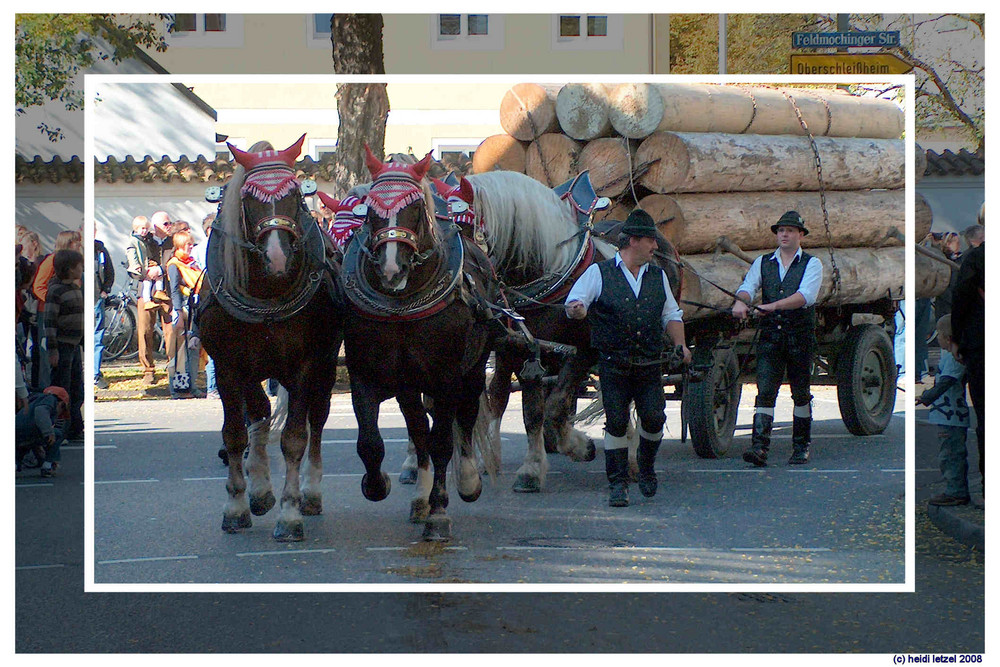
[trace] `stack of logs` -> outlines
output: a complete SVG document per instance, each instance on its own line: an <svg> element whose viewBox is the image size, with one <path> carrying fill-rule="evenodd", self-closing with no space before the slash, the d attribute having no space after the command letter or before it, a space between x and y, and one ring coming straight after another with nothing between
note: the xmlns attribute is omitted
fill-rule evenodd
<svg viewBox="0 0 1000 667"><path fill-rule="evenodd" d="M475 174L496 169L519 171L553 187L588 169L598 195L610 197L616 204L597 217L623 220L637 204L649 213L696 273L731 290L739 285L748 265L735 254L721 252L720 236L752 257L776 246L770 227L788 209L801 213L810 232L802 244L823 262L825 271L820 304L868 303L889 295L899 299L903 290L904 251L900 234L905 228L904 113L891 101L855 96L835 88L785 89L735 84L655 83L549 85L524 83L513 86L501 102L500 121L506 134L489 137L477 148L472 162ZM950 268L917 254L916 297L934 297L948 286ZM686 271L683 300L727 309L733 299ZM915 194L916 241L931 231L931 209L922 196ZM812 144L800 121L799 115L812 133L819 158L829 226L824 225L819 174ZM701 317L714 311L684 304L686 317ZM917 146L915 173L922 176L927 159ZM834 290L831 255L840 273L839 289Z"/></svg>

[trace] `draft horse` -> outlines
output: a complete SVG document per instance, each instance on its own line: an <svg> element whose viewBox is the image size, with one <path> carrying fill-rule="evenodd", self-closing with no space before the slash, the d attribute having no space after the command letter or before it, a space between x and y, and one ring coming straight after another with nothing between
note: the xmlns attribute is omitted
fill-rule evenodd
<svg viewBox="0 0 1000 667"><path fill-rule="evenodd" d="M485 383L485 368L495 333L485 306L493 289L484 255L472 244L467 243L454 225L440 225L435 218L431 191L425 177L430 164L430 154L416 164L382 163L366 146L366 162L373 179L358 213L366 217L345 250L342 279L349 306L345 321L345 346L353 407L358 426L357 451L365 466L361 492L370 501L380 501L388 495L391 485L388 475L381 470L385 447L377 423L381 402L396 397L417 455L417 494L411 504L410 521L424 523L423 540L441 541L451 539L451 521L447 514L446 470L456 445L461 455L457 467L459 496L468 503L477 500L483 487L475 457L475 444L485 445L486 439L473 436ZM433 424L432 428L421 395L433 400Z"/></svg>
<svg viewBox="0 0 1000 667"><path fill-rule="evenodd" d="M464 233L484 244L511 307L524 317L525 325L535 338L575 347L575 352L542 350L541 363L547 375L556 377L555 383L545 387L537 370L529 375L524 363L532 358L523 346L501 342L496 351L496 369L487 391L494 448L499 452L499 424L510 397L512 372L518 377L522 391L523 418L528 441L527 454L515 477L514 492L539 492L543 487L548 467L546 453L559 452L576 461L592 461L597 453L594 441L572 426L576 393L598 358L590 343L590 328L587 320L570 320L564 314L563 303L572 285L591 264L614 256L617 248L606 240L594 238L592 219L599 201L586 172L553 190L531 177L515 172L495 171L461 178L457 186L436 182L437 189L448 205L448 218L459 223ZM663 258L657 261L666 272L676 298L680 291L680 263ZM675 249L667 241L660 256L678 259Z"/></svg>
<svg viewBox="0 0 1000 667"><path fill-rule="evenodd" d="M252 526L251 515L264 516L275 504L267 447L272 420L270 403L261 386L263 380L275 377L288 392L287 411L280 439L286 470L280 509L273 536L278 541L298 541L304 538L303 516L322 513L320 437L329 412L342 331L343 296L338 287L336 250L308 212L303 196L315 193L315 181L297 181L293 167L306 135L284 151L275 151L268 142L258 142L247 153L229 145L238 165L221 198L218 217L210 237L206 276L208 289L203 289L197 321L204 347L215 361L218 387L224 410L223 438L228 459L227 501L223 514L222 529L231 534ZM308 465L300 489L300 467L308 443ZM250 450L246 465L250 493L243 471L243 454L249 443Z"/></svg>

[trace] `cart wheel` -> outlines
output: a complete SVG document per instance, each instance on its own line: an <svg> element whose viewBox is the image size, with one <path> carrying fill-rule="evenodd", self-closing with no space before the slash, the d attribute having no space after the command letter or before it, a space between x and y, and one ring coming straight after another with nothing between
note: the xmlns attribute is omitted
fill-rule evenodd
<svg viewBox="0 0 1000 667"><path fill-rule="evenodd" d="M742 384L739 379L739 366L734 349L715 349L713 353L713 362L701 382L689 381L683 395L682 406L690 432L692 445L696 454L703 458L716 458L725 456L732 443L742 391Z"/></svg>
<svg viewBox="0 0 1000 667"><path fill-rule="evenodd" d="M842 418L850 433L861 436L883 433L892 417L896 396L897 372L892 342L882 327L874 324L865 324L849 329L843 341L836 365L838 401Z"/></svg>

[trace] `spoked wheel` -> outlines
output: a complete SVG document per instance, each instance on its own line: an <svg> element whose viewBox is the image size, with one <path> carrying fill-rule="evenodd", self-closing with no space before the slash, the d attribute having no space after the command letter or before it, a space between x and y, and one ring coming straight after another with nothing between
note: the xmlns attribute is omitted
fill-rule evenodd
<svg viewBox="0 0 1000 667"><path fill-rule="evenodd" d="M692 445L696 454L703 458L718 458L726 455L732 443L742 391L742 384L739 378L739 365L735 351L731 348L713 350L712 364L700 382L688 382L683 396L682 407L690 430Z"/></svg>
<svg viewBox="0 0 1000 667"><path fill-rule="evenodd" d="M103 339L104 350L102 356L102 361L110 361L118 358L125 354L136 335L136 328L135 314L127 307L113 309L105 315L107 325L104 332Z"/></svg>
<svg viewBox="0 0 1000 667"><path fill-rule="evenodd" d="M838 401L843 420L851 434L864 436L882 433L888 426L894 407L897 388L897 370L892 342L880 326L872 323L850 328L845 338L836 365Z"/></svg>

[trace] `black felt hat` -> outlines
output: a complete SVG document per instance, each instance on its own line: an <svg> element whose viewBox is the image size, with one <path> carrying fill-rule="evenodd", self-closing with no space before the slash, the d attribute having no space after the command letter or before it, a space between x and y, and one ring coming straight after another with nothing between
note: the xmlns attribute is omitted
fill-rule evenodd
<svg viewBox="0 0 1000 667"><path fill-rule="evenodd" d="M804 235L808 235L809 231L805 226L801 215L795 211L786 211L780 218L777 223L771 226L772 233L776 233L778 228L782 226L793 227L802 231Z"/></svg>
<svg viewBox="0 0 1000 667"><path fill-rule="evenodd" d="M621 234L659 239L661 236L658 231L651 216L641 208L635 208L627 217L621 230Z"/></svg>

